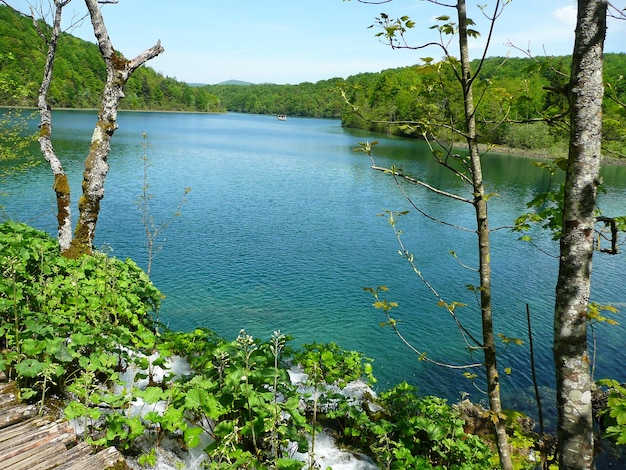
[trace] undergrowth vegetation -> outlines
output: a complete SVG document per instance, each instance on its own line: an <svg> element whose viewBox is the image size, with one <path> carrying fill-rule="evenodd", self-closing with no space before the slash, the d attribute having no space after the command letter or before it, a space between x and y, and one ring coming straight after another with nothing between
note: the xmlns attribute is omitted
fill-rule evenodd
<svg viewBox="0 0 626 470"><path fill-rule="evenodd" d="M465 433L463 420L456 409L438 397L420 397L415 388L404 383L377 395L367 386L375 383L370 362L360 353L344 350L335 344L308 344L297 350L290 347L289 338L276 331L267 342L252 337L243 331L231 342L202 327L190 332L171 332L157 326L154 317L162 296L135 262L118 260L101 253L72 260L60 256L57 242L45 233L11 221L0 224L0 265L3 275L0 284L0 368L19 384L22 399L38 404L42 413L58 408L82 427L84 439L97 446L114 445L146 466L155 463L157 449L168 439L182 450L200 446L207 455L206 468L300 469L317 467L316 436L325 429L346 449L368 455L381 468L489 469L498 466L490 439ZM518 468L532 468L532 463L520 456ZM354 384L360 384L358 394L345 392ZM187 368L170 368L177 361L182 361ZM291 380L295 370L302 380Z"/></svg>

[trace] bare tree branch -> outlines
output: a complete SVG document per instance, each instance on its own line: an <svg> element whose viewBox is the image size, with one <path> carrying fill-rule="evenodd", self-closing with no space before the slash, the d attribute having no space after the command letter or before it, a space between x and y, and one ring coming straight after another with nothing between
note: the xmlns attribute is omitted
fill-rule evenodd
<svg viewBox="0 0 626 470"><path fill-rule="evenodd" d="M462 197L439 189L432 186L422 181L406 175L400 170L394 168L390 169L373 165L372 169L383 172L391 174L395 178L400 178L412 184L416 185L421 186L437 194L445 196L465 203L472 204L472 201L468 199Z"/></svg>

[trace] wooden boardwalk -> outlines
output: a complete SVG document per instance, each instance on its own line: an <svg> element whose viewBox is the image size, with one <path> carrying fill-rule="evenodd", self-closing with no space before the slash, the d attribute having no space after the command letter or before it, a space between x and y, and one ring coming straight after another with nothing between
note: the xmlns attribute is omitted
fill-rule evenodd
<svg viewBox="0 0 626 470"><path fill-rule="evenodd" d="M112 446L94 454L93 447L83 442L79 442L73 430L67 421L48 418L38 416L36 406L20 404L14 383L7 382L0 377L0 469L6 470L104 470L108 469L125 470L129 468L122 455Z"/></svg>

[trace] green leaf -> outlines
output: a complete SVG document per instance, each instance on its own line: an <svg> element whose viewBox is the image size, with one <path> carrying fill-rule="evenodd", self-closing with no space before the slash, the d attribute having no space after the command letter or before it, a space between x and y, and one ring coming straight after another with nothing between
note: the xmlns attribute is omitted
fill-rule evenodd
<svg viewBox="0 0 626 470"><path fill-rule="evenodd" d="M200 443L200 436L203 432L202 428L198 427L189 427L184 431L183 435L185 444L189 448L193 448L197 447Z"/></svg>
<svg viewBox="0 0 626 470"><path fill-rule="evenodd" d="M128 439L132 441L134 439L142 435L145 431L145 427L140 416L135 416L134 417L125 419L129 428L129 434Z"/></svg>
<svg viewBox="0 0 626 470"><path fill-rule="evenodd" d="M26 359L14 366L19 374L25 377L33 378L38 376L45 368L46 364L39 361L35 359Z"/></svg>
<svg viewBox="0 0 626 470"><path fill-rule="evenodd" d="M292 459L280 458L275 461L277 470L300 470L303 468L303 464L301 461Z"/></svg>
<svg viewBox="0 0 626 470"><path fill-rule="evenodd" d="M151 386L142 391L136 394L141 397L147 404L154 404L163 399L163 390L158 387Z"/></svg>
<svg viewBox="0 0 626 470"><path fill-rule="evenodd" d="M38 340L30 338L26 338L22 343L21 350L25 355L30 356L36 356L42 353L46 347L46 341Z"/></svg>
<svg viewBox="0 0 626 470"><path fill-rule="evenodd" d="M85 416L86 412L86 407L81 402L73 401L68 404L64 410L64 414L67 420L72 420L79 417Z"/></svg>
<svg viewBox="0 0 626 470"><path fill-rule="evenodd" d="M58 337L52 339L47 342L46 349L47 353L54 356L58 361L63 362L69 362L74 359L74 355L71 354L68 348L64 339Z"/></svg>
<svg viewBox="0 0 626 470"><path fill-rule="evenodd" d="M202 408L203 403L205 403L207 399L208 394L205 390L195 387L188 391L185 397L185 408L192 410L197 410Z"/></svg>

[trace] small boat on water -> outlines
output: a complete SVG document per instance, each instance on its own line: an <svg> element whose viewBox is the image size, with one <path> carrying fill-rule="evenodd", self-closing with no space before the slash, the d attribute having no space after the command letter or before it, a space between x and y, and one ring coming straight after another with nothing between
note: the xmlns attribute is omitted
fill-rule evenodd
<svg viewBox="0 0 626 470"><path fill-rule="evenodd" d="M277 119L282 121L286 121L287 119L286 115L284 114L278 114Z"/></svg>

